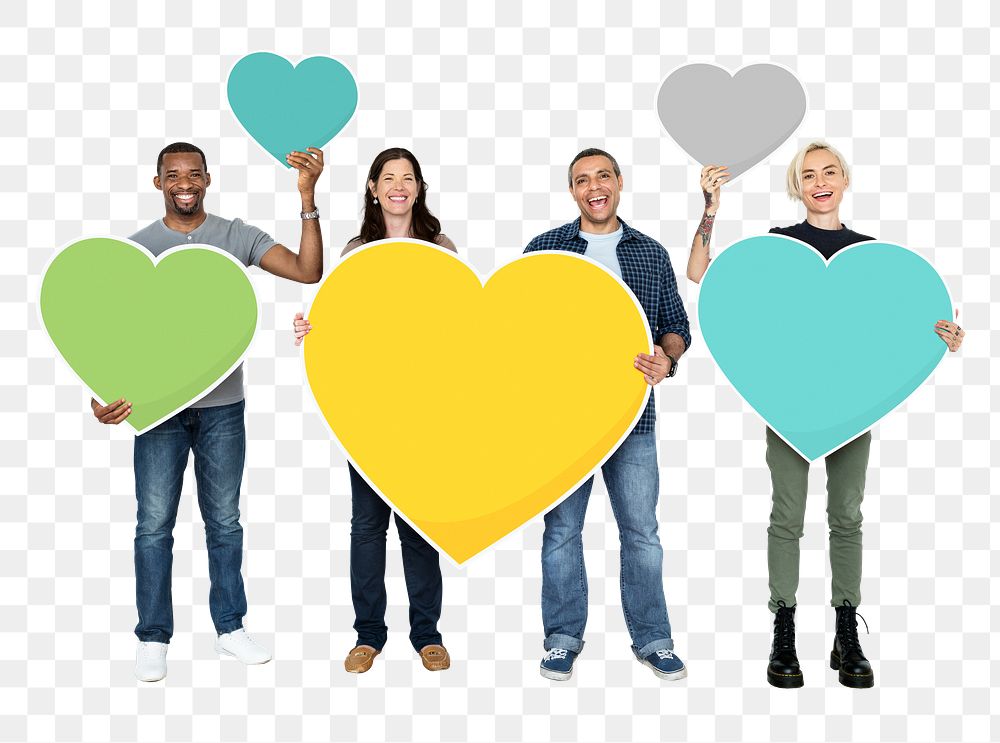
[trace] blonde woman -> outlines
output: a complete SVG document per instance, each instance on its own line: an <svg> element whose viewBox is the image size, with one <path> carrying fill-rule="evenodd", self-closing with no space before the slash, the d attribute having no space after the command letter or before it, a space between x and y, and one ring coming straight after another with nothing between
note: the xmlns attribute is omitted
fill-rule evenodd
<svg viewBox="0 0 1000 743"><path fill-rule="evenodd" d="M831 658L831 668L839 671L839 683L855 689L874 686L874 673L861 648L857 632L856 608L861 600L862 548L861 511L871 439L870 430L826 457L830 556L832 575L832 604L836 612L836 631ZM796 653L794 617L799 573L799 540L803 533L809 463L768 427L766 458L772 479L772 508L768 530L769 609L775 614L773 643L767 671L768 683L779 688L800 688L804 682ZM851 180L848 163L838 151L823 141L812 141L798 152L787 170L786 187L790 199L801 201L806 211L805 221L791 226L771 228L770 232L795 238L810 245L828 260L844 247L874 238L850 230L840 219L840 205ZM688 278L699 283L711 260L709 246L722 185L729 179L725 166L708 165L701 171L701 186L707 207L694 237L688 264ZM956 323L940 319L933 328L952 352L959 349L965 333Z"/></svg>

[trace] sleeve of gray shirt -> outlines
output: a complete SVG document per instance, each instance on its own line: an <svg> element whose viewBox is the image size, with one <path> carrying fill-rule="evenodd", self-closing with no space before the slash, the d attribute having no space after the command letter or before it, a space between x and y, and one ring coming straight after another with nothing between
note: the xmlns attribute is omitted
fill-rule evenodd
<svg viewBox="0 0 1000 743"><path fill-rule="evenodd" d="M243 255L247 256L247 264L260 267L260 262L265 253L277 243L270 235L256 227L245 223L239 219L234 219L233 223L236 233L236 238L243 251Z"/></svg>

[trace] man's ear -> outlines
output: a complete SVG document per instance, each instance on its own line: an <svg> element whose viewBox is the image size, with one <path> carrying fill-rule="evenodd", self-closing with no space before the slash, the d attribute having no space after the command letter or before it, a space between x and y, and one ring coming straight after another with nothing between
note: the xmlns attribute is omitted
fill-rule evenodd
<svg viewBox="0 0 1000 743"><path fill-rule="evenodd" d="M623 182L623 178L620 174L618 177L618 183L619 189L620 191L624 190Z"/></svg>
<svg viewBox="0 0 1000 743"><path fill-rule="evenodd" d="M211 177L210 173L206 171L206 188L210 186L211 184Z"/></svg>
<svg viewBox="0 0 1000 743"><path fill-rule="evenodd" d="M158 190L162 190L162 186L160 178L158 174L154 176L153 181L154 187Z"/></svg>

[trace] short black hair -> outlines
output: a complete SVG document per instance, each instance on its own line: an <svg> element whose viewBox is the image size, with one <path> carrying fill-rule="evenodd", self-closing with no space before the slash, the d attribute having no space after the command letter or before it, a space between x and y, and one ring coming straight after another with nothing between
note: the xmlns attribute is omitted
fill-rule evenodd
<svg viewBox="0 0 1000 743"><path fill-rule="evenodd" d="M163 158L165 154L183 153L198 153L201 157L203 164L203 168L207 173L207 161L204 152L198 147L192 144L183 142L175 142L164 147L160 152L157 159L156 168L157 175L161 172Z"/></svg>
<svg viewBox="0 0 1000 743"><path fill-rule="evenodd" d="M601 156L605 157L611 161L615 175L620 178L621 170L615 158L606 151L596 148L587 148L577 154L569 166L568 173L569 186L572 187L573 181L572 171L576 162L584 158L594 156Z"/></svg>

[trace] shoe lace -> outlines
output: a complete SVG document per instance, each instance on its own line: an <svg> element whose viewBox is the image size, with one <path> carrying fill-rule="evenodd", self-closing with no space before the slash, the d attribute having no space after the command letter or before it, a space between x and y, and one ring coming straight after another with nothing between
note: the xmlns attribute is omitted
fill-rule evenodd
<svg viewBox="0 0 1000 743"><path fill-rule="evenodd" d="M568 650L561 648L554 648L549 650L544 660L554 660L565 659L568 654Z"/></svg>
<svg viewBox="0 0 1000 743"><path fill-rule="evenodd" d="M656 651L657 657L661 659L666 660L674 659L675 657L671 650L667 649L661 649Z"/></svg>
<svg viewBox="0 0 1000 743"><path fill-rule="evenodd" d="M775 649L786 650L794 649L795 637L794 612L794 607L787 607L784 603L779 601L775 619L775 626L774 635Z"/></svg>
<svg viewBox="0 0 1000 743"><path fill-rule="evenodd" d="M861 619L865 626L866 633L870 634L867 623L863 616L857 613L856 608L845 598L843 605L837 613L837 633L843 651L854 650L861 651L858 631L857 618Z"/></svg>

